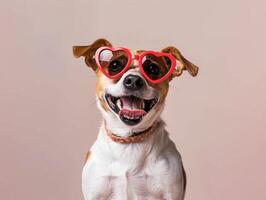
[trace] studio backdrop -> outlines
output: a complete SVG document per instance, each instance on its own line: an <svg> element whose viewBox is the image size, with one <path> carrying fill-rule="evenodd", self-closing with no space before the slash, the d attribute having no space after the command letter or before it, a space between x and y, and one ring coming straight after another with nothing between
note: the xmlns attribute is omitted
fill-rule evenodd
<svg viewBox="0 0 266 200"><path fill-rule="evenodd" d="M266 68L265 63L266 29L265 24L266 2L261 0L249 1L232 0L222 1L205 0L201 1L150 0L146 1L104 0L67 0L63 1L45 0L1 0L0 7L1 36L0 42L0 200L65 200L82 199L81 184L81 173L86 153L96 138L101 120L100 112L96 109L95 90L96 77L93 71L86 66L83 59L75 59L72 54L72 46L88 44L99 38L105 37L115 46L122 46L134 49L159 50L170 45L176 46L190 60L200 67L199 75L195 78L186 73L170 82L169 94L163 115L172 138L182 155L188 181L186 200L266 200L266 176L265 171L266 159L265 155L266 149Z"/></svg>

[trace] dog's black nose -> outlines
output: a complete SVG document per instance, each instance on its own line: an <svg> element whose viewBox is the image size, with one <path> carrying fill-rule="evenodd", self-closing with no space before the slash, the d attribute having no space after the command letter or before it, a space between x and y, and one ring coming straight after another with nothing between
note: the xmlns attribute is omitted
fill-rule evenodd
<svg viewBox="0 0 266 200"><path fill-rule="evenodd" d="M132 90L137 90L141 89L144 85L144 81L143 80L140 76L136 75L127 75L124 79L123 83L125 87L126 88Z"/></svg>

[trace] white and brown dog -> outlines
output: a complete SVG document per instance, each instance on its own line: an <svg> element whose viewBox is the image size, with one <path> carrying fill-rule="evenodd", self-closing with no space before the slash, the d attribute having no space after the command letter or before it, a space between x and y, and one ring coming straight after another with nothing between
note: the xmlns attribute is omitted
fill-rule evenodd
<svg viewBox="0 0 266 200"><path fill-rule="evenodd" d="M95 71L97 78L96 94L97 98L98 106L102 113L103 117L103 121L97 139L91 148L86 159L86 163L83 169L82 178L82 188L85 200L103 200L107 199L126 200L152 200L156 199L177 200L183 200L185 195L186 179L181 157L174 144L170 139L160 115L164 107L165 99L168 93L169 83L172 78L181 75L183 70L187 70L192 76L196 76L199 68L185 59L175 47L170 47L164 48L161 52L145 51L133 51L123 48L113 48L109 41L104 39L100 39L87 46L73 46L74 57L84 56L86 64Z"/></svg>

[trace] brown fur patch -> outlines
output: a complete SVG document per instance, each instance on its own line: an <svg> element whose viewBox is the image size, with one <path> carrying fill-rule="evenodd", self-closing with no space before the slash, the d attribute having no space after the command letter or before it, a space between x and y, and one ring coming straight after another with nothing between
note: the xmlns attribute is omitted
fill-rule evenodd
<svg viewBox="0 0 266 200"><path fill-rule="evenodd" d="M163 52L172 54L176 59L180 62L178 66L176 66L174 71L173 72L171 77L174 78L172 77L180 76L182 74L183 70L187 70L190 74L190 75L195 76L197 75L199 68L195 65L186 59L181 53L178 49L172 46L170 46L165 48L161 51Z"/></svg>
<svg viewBox="0 0 266 200"><path fill-rule="evenodd" d="M104 82L104 78L105 78L103 73L101 71L97 70L97 77L96 90L96 94L98 98L103 109L107 112L109 111L109 106L108 106L106 101L104 99L103 95L104 85L103 87Z"/></svg>
<svg viewBox="0 0 266 200"><path fill-rule="evenodd" d="M151 86L157 90L160 94L160 101L156 104L158 104L156 108L159 109L161 106L165 101L166 97L168 93L169 87L169 81L168 79L158 84L153 84L151 85L150 83Z"/></svg>
<svg viewBox="0 0 266 200"><path fill-rule="evenodd" d="M81 56L85 57L85 63L95 71L98 69L98 68L95 61L94 56L97 49L103 46L112 46L110 42L107 40L103 38L97 40L96 41L89 45L83 46L73 46L73 53L76 58L78 58Z"/></svg>
<svg viewBox="0 0 266 200"><path fill-rule="evenodd" d="M88 161L91 155L91 152L89 150L86 154L85 159L85 163Z"/></svg>

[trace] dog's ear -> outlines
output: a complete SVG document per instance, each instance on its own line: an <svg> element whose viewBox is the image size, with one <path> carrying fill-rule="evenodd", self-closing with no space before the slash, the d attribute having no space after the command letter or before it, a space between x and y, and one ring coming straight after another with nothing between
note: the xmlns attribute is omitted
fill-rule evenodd
<svg viewBox="0 0 266 200"><path fill-rule="evenodd" d="M162 52L169 53L173 55L176 59L177 61L176 66L172 74L172 78L178 76L180 76L182 74L183 70L187 70L190 74L190 75L195 76L197 75L199 68L195 65L189 61L185 58L183 56L177 48L170 46L171 47L167 47L163 49L162 48Z"/></svg>
<svg viewBox="0 0 266 200"><path fill-rule="evenodd" d="M79 57L84 55L86 64L90 67L95 71L97 70L97 66L94 58L95 54L95 53L97 50L99 48L103 46L107 46L111 47L112 46L110 42L105 39L99 39L97 40L91 44L86 46L73 46L73 53L76 58L80 58Z"/></svg>

